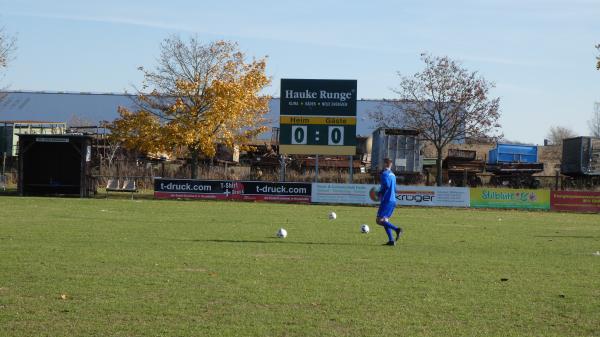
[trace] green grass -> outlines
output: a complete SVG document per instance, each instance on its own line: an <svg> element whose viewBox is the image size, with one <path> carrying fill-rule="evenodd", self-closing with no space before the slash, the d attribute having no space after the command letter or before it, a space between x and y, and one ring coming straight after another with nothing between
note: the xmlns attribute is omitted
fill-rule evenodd
<svg viewBox="0 0 600 337"><path fill-rule="evenodd" d="M0 335L5 336L600 336L600 257L592 254L600 249L600 215L535 212L401 208L393 219L407 231L397 247L381 247L386 240L382 229L373 224L375 208L222 202L100 200L0 197ZM274 232L284 226L290 234L286 240L275 239ZM371 224L371 234L359 234L360 223ZM330 209L338 213L337 221L326 220Z"/></svg>

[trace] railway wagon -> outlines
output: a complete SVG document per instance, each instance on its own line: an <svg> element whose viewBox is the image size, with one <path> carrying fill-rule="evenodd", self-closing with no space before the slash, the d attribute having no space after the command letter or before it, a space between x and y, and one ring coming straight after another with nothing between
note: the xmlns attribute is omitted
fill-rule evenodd
<svg viewBox="0 0 600 337"><path fill-rule="evenodd" d="M600 138L588 137L576 137L563 140L561 171L562 174L569 177L569 184L581 187L590 187L600 185Z"/></svg>
<svg viewBox="0 0 600 337"><path fill-rule="evenodd" d="M482 185L482 179L477 175L484 171L486 161L478 159L477 160L476 151L471 150L449 149L448 154L443 163L444 177L446 181L448 181L449 185L462 187L466 186L475 187Z"/></svg>
<svg viewBox="0 0 600 337"><path fill-rule="evenodd" d="M536 188L540 186L540 181L532 175L544 171L544 164L538 161L538 150L536 145L529 145L498 143L495 148L489 151L488 156L488 161L486 164L486 170L494 175L490 180L490 184L496 186L504 186L518 188L526 187L531 188Z"/></svg>
<svg viewBox="0 0 600 337"><path fill-rule="evenodd" d="M423 161L422 154L422 143L419 137L419 132L415 130L391 128L378 128L373 132L371 162L371 173L376 174L384 168L383 160L387 158L391 159L393 163L392 169L397 177L399 183L407 184L416 183L422 180Z"/></svg>

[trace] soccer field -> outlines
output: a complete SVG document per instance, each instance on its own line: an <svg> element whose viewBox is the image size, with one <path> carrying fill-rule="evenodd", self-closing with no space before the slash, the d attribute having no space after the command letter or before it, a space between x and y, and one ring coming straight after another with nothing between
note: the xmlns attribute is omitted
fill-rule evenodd
<svg viewBox="0 0 600 337"><path fill-rule="evenodd" d="M397 247L380 246L387 241L383 229L373 223L375 208L357 207L197 201L107 200L0 197L0 335L5 336L600 336L600 257L592 254L600 249L600 216L538 212L407 208L399 208L392 220L406 230ZM279 226L288 229L288 239L274 238ZM371 233L362 235L358 229L363 222L371 225ZM337 212L338 220L327 220L329 210Z"/></svg>

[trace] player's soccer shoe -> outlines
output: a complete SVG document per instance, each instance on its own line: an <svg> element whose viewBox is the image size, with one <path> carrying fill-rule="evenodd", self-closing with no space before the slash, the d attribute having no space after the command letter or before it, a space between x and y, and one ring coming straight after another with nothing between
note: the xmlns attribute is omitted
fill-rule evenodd
<svg viewBox="0 0 600 337"><path fill-rule="evenodd" d="M390 241L384 244L382 245L387 246L395 246L395 242L394 241Z"/></svg>
<svg viewBox="0 0 600 337"><path fill-rule="evenodd" d="M399 241L397 240L402 236L403 232L402 228L398 228L396 231L395 229L396 235L395 241Z"/></svg>

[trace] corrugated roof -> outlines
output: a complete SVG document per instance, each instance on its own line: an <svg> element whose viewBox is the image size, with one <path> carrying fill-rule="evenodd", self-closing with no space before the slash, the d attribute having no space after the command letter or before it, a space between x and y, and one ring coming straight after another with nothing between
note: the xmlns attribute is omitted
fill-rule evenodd
<svg viewBox="0 0 600 337"><path fill-rule="evenodd" d="M23 120L0 120L0 123L5 124L64 124L65 122L45 121L24 120Z"/></svg>
<svg viewBox="0 0 600 337"><path fill-rule="evenodd" d="M77 119L79 123L83 122L92 125L97 125L103 121L111 121L118 117L117 107L123 107L131 109L136 109L133 100L134 96L128 94L108 93L84 93L62 92L51 92L7 91L0 103L0 119L16 121L38 121L49 120L67 122ZM370 136L376 125L369 116L369 112L379 109L391 109L383 100L358 100L357 105L357 135ZM271 139L270 128L279 126L279 115L280 107L278 98L272 98L269 104L270 110L266 117L269 131L261 135L260 139Z"/></svg>

